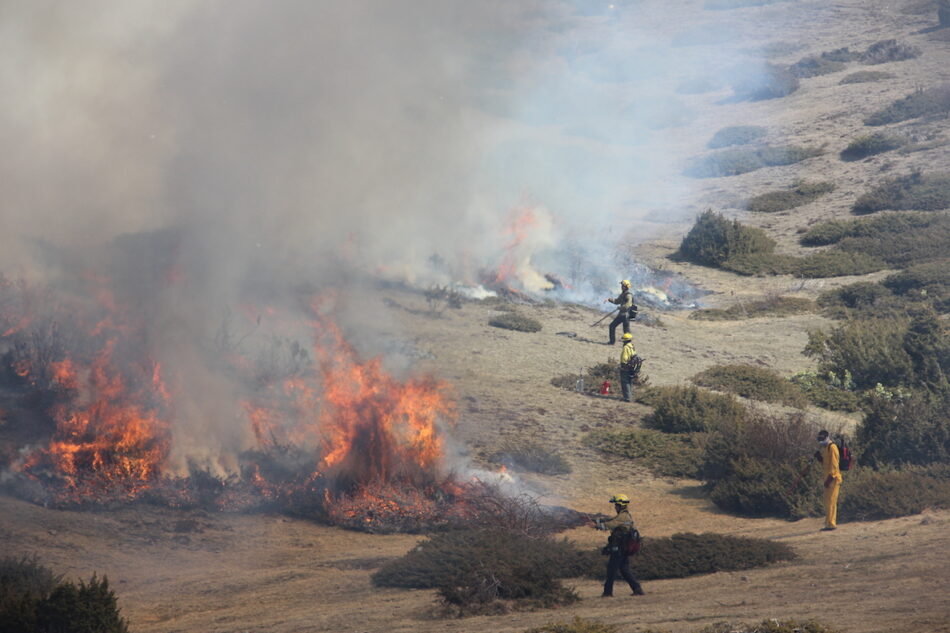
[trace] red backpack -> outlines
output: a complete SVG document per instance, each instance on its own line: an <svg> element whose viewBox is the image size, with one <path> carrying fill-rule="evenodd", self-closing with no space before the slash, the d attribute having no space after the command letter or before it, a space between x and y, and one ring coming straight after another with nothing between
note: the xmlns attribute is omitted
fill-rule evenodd
<svg viewBox="0 0 950 633"><path fill-rule="evenodd" d="M844 436L838 436L835 441L839 452L839 471L849 471L855 461L851 450L848 445Z"/></svg>

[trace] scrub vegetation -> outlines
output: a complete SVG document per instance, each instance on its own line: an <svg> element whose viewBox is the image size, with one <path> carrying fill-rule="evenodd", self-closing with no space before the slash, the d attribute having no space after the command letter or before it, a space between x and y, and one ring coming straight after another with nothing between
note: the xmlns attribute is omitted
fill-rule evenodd
<svg viewBox="0 0 950 633"><path fill-rule="evenodd" d="M760 126L732 126L723 128L716 132L707 145L710 149L718 149L732 146L749 144L763 137L767 132L767 128Z"/></svg>
<svg viewBox="0 0 950 633"><path fill-rule="evenodd" d="M829 182L815 182L811 183L800 181L794 184L790 189L785 189L768 192L751 198L746 204L746 210L761 213L772 213L798 207L812 202L835 189L834 184Z"/></svg>
<svg viewBox="0 0 950 633"><path fill-rule="evenodd" d="M840 158L845 161L855 161L899 148L907 142L904 139L881 132L876 132L871 134L861 136L853 140L840 154Z"/></svg>
<svg viewBox="0 0 950 633"><path fill-rule="evenodd" d="M759 300L739 302L725 309L711 308L699 309L692 312L688 318L694 320L717 321L730 321L761 317L786 317L815 311L818 306L813 300L805 298L780 296L771 296Z"/></svg>
<svg viewBox="0 0 950 633"><path fill-rule="evenodd" d="M870 83L895 78L894 74L881 71L874 71L864 70L851 73L842 78L839 84L842 85L862 83Z"/></svg>
<svg viewBox="0 0 950 633"><path fill-rule="evenodd" d="M716 365L696 374L691 380L697 385L720 391L732 393L747 398L767 402L776 402L790 406L802 408L807 405L808 400L798 387L771 369L750 365L734 364L732 365Z"/></svg>
<svg viewBox="0 0 950 633"><path fill-rule="evenodd" d="M539 332L542 328L541 322L533 318L516 311L505 312L489 320L488 324L494 327L505 329L531 333Z"/></svg>
<svg viewBox="0 0 950 633"><path fill-rule="evenodd" d="M852 209L855 214L865 214L883 210L911 210L934 211L950 208L950 173L934 173L926 175L920 172L913 172L908 175L890 179L858 198Z"/></svg>
<svg viewBox="0 0 950 633"><path fill-rule="evenodd" d="M823 154L823 149L793 145L784 145L742 149L726 149L691 161L684 172L688 176L699 178L734 176L754 171L766 167L791 165Z"/></svg>
<svg viewBox="0 0 950 633"><path fill-rule="evenodd" d="M613 430L595 430L584 437L584 444L603 452L629 458L644 463L656 476L699 479L702 460L702 446L705 435L701 433L667 433L651 429L626 428Z"/></svg>
<svg viewBox="0 0 950 633"><path fill-rule="evenodd" d="M928 88L919 88L912 93L873 113L866 118L864 124L870 126L878 126L905 121L926 116L946 116L950 111L950 84L944 84Z"/></svg>

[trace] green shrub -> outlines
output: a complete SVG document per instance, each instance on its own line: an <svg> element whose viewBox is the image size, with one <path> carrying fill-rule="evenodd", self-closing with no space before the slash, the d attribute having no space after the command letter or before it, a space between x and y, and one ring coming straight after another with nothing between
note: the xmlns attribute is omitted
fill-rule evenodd
<svg viewBox="0 0 950 633"><path fill-rule="evenodd" d="M824 278L865 274L886 268L885 262L880 259L859 250L830 250L810 254L803 257L770 253L756 253L741 255L731 258L722 264L721 268L745 275L788 274L804 278Z"/></svg>
<svg viewBox="0 0 950 633"><path fill-rule="evenodd" d="M767 459L740 457L732 462L730 473L712 485L709 492L711 501L721 509L745 516L774 516L796 519L817 514L820 508L818 469L814 469L799 481L799 485L789 494L789 488L797 480L800 470L795 464L777 464Z"/></svg>
<svg viewBox="0 0 950 633"><path fill-rule="evenodd" d="M745 417L746 409L733 395L717 394L691 385L681 387L666 387L656 389L651 397L654 411L643 420L647 427L670 433L684 433L710 430L724 423L733 424Z"/></svg>
<svg viewBox="0 0 950 633"><path fill-rule="evenodd" d="M860 57L861 62L866 64L873 65L897 61L902 61L915 58L921 56L921 50L917 47L900 42L895 39L889 39L876 42L869 47Z"/></svg>
<svg viewBox="0 0 950 633"><path fill-rule="evenodd" d="M946 415L950 400L945 394L937 396L924 394L894 394L878 389L868 400L865 406L865 416L858 428L856 438L860 447L861 463L870 466L895 465L926 465L946 462L950 456L950 423Z"/></svg>
<svg viewBox="0 0 950 633"><path fill-rule="evenodd" d="M489 325L500 328L530 333L539 332L542 328L541 322L535 319L516 312L506 312L489 320Z"/></svg>
<svg viewBox="0 0 950 633"><path fill-rule="evenodd" d="M838 83L840 85L875 82L887 79L891 79L896 76L891 73L879 71L859 71L847 75Z"/></svg>
<svg viewBox="0 0 950 633"><path fill-rule="evenodd" d="M760 126L732 126L723 128L716 132L707 145L711 149L717 149L731 146L748 144L764 136L768 130L764 127Z"/></svg>
<svg viewBox="0 0 950 633"><path fill-rule="evenodd" d="M800 86L799 80L787 67L771 64L767 64L761 71L750 73L742 78L739 82L733 85L734 99L754 101L766 100L784 97L796 91Z"/></svg>
<svg viewBox="0 0 950 633"><path fill-rule="evenodd" d="M925 175L915 172L908 175L891 179L858 198L853 207L852 211L857 214L864 214L887 209L896 210L911 210L934 211L950 208L950 173L941 173Z"/></svg>
<svg viewBox="0 0 950 633"><path fill-rule="evenodd" d="M568 461L555 449L550 448L529 440L514 440L505 443L502 447L490 454L489 461L503 464L515 470L523 470L548 475L566 474L571 472L571 467Z"/></svg>
<svg viewBox="0 0 950 633"><path fill-rule="evenodd" d="M813 405L825 409L852 412L860 411L861 405L861 397L854 389L850 374L846 373L843 380L833 374L820 374L816 372L806 371L793 375L789 380L799 388Z"/></svg>
<svg viewBox="0 0 950 633"><path fill-rule="evenodd" d="M718 266L731 258L748 253L772 253L776 243L760 229L745 226L734 220L729 220L711 210L707 210L698 217L694 225L681 242L679 253L683 258L694 262L711 266Z"/></svg>
<svg viewBox="0 0 950 633"><path fill-rule="evenodd" d="M839 250L878 258L888 263L892 267L906 267L945 259L950 249L950 215L940 215L927 228L916 228L888 236L884 235L872 237L845 237L837 246Z"/></svg>
<svg viewBox="0 0 950 633"><path fill-rule="evenodd" d="M584 437L584 444L607 453L644 461L654 474L664 477L699 478L702 461L702 434L692 433L674 434L648 429L628 428L614 431L596 430Z"/></svg>
<svg viewBox="0 0 950 633"><path fill-rule="evenodd" d="M824 292L818 297L818 303L824 308L823 314L829 318L838 319L863 318L898 318L906 316L907 303L900 299L879 283L869 282L859 282Z"/></svg>
<svg viewBox="0 0 950 633"><path fill-rule="evenodd" d="M619 628L615 625L611 625L591 620L584 620L576 615L570 623L560 621L543 625L535 628L527 629L524 633L617 633Z"/></svg>
<svg viewBox="0 0 950 633"><path fill-rule="evenodd" d="M950 478L944 469L929 469L911 468L900 470L889 469L875 470L868 468L858 468L847 473L840 492L838 515L842 521L862 521L879 520L917 514L928 508L950 508Z"/></svg>
<svg viewBox="0 0 950 633"><path fill-rule="evenodd" d="M36 557L6 557L0 558L0 633L25 633L37 630L37 608L61 582L61 577L56 575L48 568L40 564Z"/></svg>
<svg viewBox="0 0 950 633"><path fill-rule="evenodd" d="M865 237L893 239L894 235L919 228L928 228L941 221L940 216L927 213L885 213L873 217L842 221L836 220L819 223L810 228L800 239L801 244L807 246L817 246L834 244L847 237Z"/></svg>
<svg viewBox="0 0 950 633"><path fill-rule="evenodd" d="M108 586L108 581L105 576L100 580L94 575L88 583L81 581L78 586L68 582L59 585L51 593L37 608L37 631L44 633L128 633L127 623L120 617L115 594Z"/></svg>
<svg viewBox="0 0 950 633"><path fill-rule="evenodd" d="M840 629L833 629L814 621L800 621L792 620L780 621L773 618L754 625L744 624L716 624L704 628L698 633L841 633Z"/></svg>
<svg viewBox="0 0 950 633"><path fill-rule="evenodd" d="M733 364L731 365L716 365L696 374L691 380L697 385L720 391L728 392L751 399L768 402L779 402L783 404L800 408L807 405L807 400L801 390L771 369L743 364Z"/></svg>
<svg viewBox="0 0 950 633"><path fill-rule="evenodd" d="M753 212L772 213L805 205L834 190L834 184L829 182L822 182L808 183L800 181L793 185L791 189L771 191L751 198L746 204L746 209Z"/></svg>
<svg viewBox="0 0 950 633"><path fill-rule="evenodd" d="M738 303L725 309L698 309L691 313L689 318L696 320L718 321L725 320L737 320L760 317L784 317L815 311L816 303L807 298L776 296L756 301Z"/></svg>
<svg viewBox="0 0 950 633"><path fill-rule="evenodd" d="M462 615L503 609L506 601L512 602L511 606L551 606L574 602L579 598L573 591L564 587L558 578L582 575L586 570L579 562L578 550L569 541L550 538L534 538L504 530L462 530L437 534L423 541L401 558L386 563L371 576L376 586L411 588L435 588L444 603L458 609Z"/></svg>
<svg viewBox="0 0 950 633"><path fill-rule="evenodd" d="M891 275L882 281L882 286L895 294L919 300L924 300L930 303L937 312L944 313L950 312L950 261L946 259L914 266L904 271Z"/></svg>
<svg viewBox="0 0 950 633"><path fill-rule="evenodd" d="M914 380L914 369L912 360L903 345L908 329L908 321L899 319L863 319L846 322L828 332L814 331L809 333L809 341L804 354L818 359L820 373L832 372L836 375L843 375L846 371L850 372L855 385L859 389L873 388L879 383L886 386L897 386L909 384Z"/></svg>
<svg viewBox="0 0 950 633"><path fill-rule="evenodd" d="M897 149L907 142L903 139L880 132L876 132L871 134L861 136L853 140L841 153L840 158L845 161L856 161L874 155Z"/></svg>
<svg viewBox="0 0 950 633"><path fill-rule="evenodd" d="M822 149L791 145L741 149L726 149L691 161L684 172L688 176L700 178L732 176L746 173L766 167L791 165L822 154Z"/></svg>
<svg viewBox="0 0 950 633"><path fill-rule="evenodd" d="M926 89L919 89L914 92L884 108L869 115L864 121L866 125L877 126L904 121L925 116L946 115L950 110L950 83Z"/></svg>

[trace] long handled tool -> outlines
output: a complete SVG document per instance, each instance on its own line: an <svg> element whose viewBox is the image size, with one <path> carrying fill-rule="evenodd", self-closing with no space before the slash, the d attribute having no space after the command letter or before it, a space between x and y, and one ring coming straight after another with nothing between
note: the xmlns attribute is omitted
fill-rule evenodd
<svg viewBox="0 0 950 633"><path fill-rule="evenodd" d="M620 309L620 308L615 309L617 310L612 310L612 311L606 314L600 319L594 323L590 324L590 328L598 325L602 322L608 317L612 315Z"/></svg>

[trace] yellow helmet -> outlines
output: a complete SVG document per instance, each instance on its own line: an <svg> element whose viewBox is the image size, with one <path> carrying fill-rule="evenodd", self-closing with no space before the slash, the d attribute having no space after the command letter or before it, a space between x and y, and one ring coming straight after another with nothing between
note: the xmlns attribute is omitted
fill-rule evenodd
<svg viewBox="0 0 950 633"><path fill-rule="evenodd" d="M628 496L623 494L616 494L611 497L609 501L614 504L619 505L625 506L629 504L630 500Z"/></svg>
<svg viewBox="0 0 950 633"><path fill-rule="evenodd" d="M631 284L629 280L622 280L621 282L621 286L625 288L630 288Z"/></svg>
<svg viewBox="0 0 950 633"><path fill-rule="evenodd" d="M622 336L622 340L625 341L631 341L633 337L631 333L624 333Z"/></svg>

